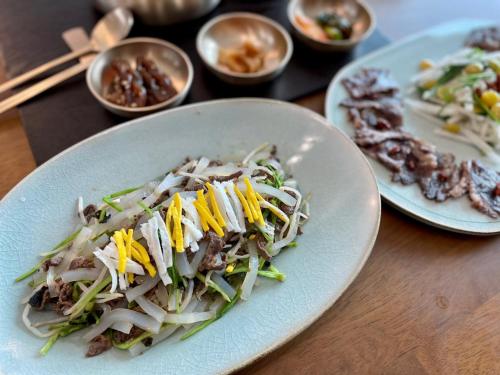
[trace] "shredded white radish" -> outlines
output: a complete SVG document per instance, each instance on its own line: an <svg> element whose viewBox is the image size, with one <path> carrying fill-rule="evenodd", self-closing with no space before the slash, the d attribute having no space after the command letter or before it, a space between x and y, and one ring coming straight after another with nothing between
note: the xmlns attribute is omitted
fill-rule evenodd
<svg viewBox="0 0 500 375"><path fill-rule="evenodd" d="M117 273L115 269L115 267L111 259L104 254L100 249L97 249L94 253L94 254L104 265L108 270L112 279L110 292L112 293L116 291L118 283L118 278Z"/></svg>
<svg viewBox="0 0 500 375"><path fill-rule="evenodd" d="M243 208L239 199L234 191L234 183L231 181L224 183L225 190L226 189L231 201L232 205L232 206L237 217L237 222L241 233L245 233L246 231L245 217L244 215Z"/></svg>
<svg viewBox="0 0 500 375"><path fill-rule="evenodd" d="M149 250L154 260L160 277L165 286L173 282L168 274L165 260L164 260L158 235L158 224L156 218L152 217L147 223L141 225L141 231L148 244Z"/></svg>

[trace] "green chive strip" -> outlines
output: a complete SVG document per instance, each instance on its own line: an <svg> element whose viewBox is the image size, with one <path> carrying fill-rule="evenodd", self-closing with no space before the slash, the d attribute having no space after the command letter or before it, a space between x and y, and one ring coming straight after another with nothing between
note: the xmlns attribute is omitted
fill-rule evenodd
<svg viewBox="0 0 500 375"><path fill-rule="evenodd" d="M40 355L45 356L58 339L59 335L59 331L58 331L51 336L50 337L44 346L39 350Z"/></svg>
<svg viewBox="0 0 500 375"><path fill-rule="evenodd" d="M146 211L151 219L153 216L153 211L141 201L140 200L137 204L145 211Z"/></svg>
<svg viewBox="0 0 500 375"><path fill-rule="evenodd" d="M52 257L64 249L67 245L73 241L80 232L82 228L80 228L56 245L53 249L46 253L42 253L43 257L35 266L23 274L17 277L14 281L18 282L23 280L37 272L44 262Z"/></svg>
<svg viewBox="0 0 500 375"><path fill-rule="evenodd" d="M182 336L181 335L181 340L184 340L192 336L205 328L215 321L217 320L227 313L236 303L240 299L241 290L239 289L234 297L231 301L226 303L217 313L215 317L200 324L188 331Z"/></svg>
<svg viewBox="0 0 500 375"><path fill-rule="evenodd" d="M95 298L95 296L111 282L111 276L109 276L102 281L88 294L79 300L74 306L74 310L71 314L70 316L70 320L75 319L85 308L90 301Z"/></svg>

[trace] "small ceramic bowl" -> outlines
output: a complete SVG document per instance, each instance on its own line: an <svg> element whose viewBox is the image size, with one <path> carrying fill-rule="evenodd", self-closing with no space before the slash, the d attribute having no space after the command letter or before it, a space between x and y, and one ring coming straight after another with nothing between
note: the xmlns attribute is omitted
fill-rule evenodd
<svg viewBox="0 0 500 375"><path fill-rule="evenodd" d="M197 50L201 58L208 68L219 78L229 83L243 85L256 84L271 80L277 76L284 70L290 59L293 51L293 45L290 35L282 26L270 19L253 13L241 12L222 14L207 22L199 31L196 42ZM219 64L219 54L222 49L240 48L246 42L255 43L260 47L265 55L263 68L257 72L249 73L243 73L235 72L223 65Z"/></svg>
<svg viewBox="0 0 500 375"><path fill-rule="evenodd" d="M303 42L311 48L321 51L347 51L352 49L362 41L369 37L372 33L376 25L376 21L374 13L368 5L362 0L290 0L287 11L288 18L293 27L294 34ZM321 41L313 38L304 32L297 22L296 15L302 15L314 19L323 12L334 12L347 18L353 23L353 33L350 39L342 40Z"/></svg>
<svg viewBox="0 0 500 375"><path fill-rule="evenodd" d="M86 79L88 87L93 96L107 109L118 115L131 118L136 117L155 112L160 110L177 106L184 100L191 87L193 79L193 69L192 64L189 58L181 49L170 43L159 39L151 38L133 38L125 40L113 47L98 54L87 70ZM108 65L115 59L127 60L134 69L136 65L136 58L139 56L144 56L153 60L160 70L169 76L177 92L177 94L165 101L154 105L139 107L128 107L115 104L107 100L103 96L103 74Z"/></svg>

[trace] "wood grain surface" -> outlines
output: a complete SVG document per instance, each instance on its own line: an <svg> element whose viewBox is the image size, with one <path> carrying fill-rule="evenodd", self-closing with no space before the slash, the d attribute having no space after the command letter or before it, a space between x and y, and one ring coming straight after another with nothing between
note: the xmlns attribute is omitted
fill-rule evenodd
<svg viewBox="0 0 500 375"><path fill-rule="evenodd" d="M500 259L500 237L475 237L445 232L420 223L384 204L379 235L372 254L358 277L333 307L308 329L286 345L243 370L238 374L494 374L500 374ZM0 197L36 166L19 118L13 111L0 117ZM383 9L389 9L391 3L398 9L414 9L418 3L425 14L432 10L433 3L428 0L395 1L371 0ZM324 93L302 99L297 102L322 114ZM470 2L461 0L453 3L455 7L462 7L462 13L467 13L466 7L474 7L483 2ZM500 1L494 0L485 5L495 9L500 10ZM389 15L384 11L378 19L390 19ZM394 19L388 28L396 28ZM422 17L421 26L426 24Z"/></svg>

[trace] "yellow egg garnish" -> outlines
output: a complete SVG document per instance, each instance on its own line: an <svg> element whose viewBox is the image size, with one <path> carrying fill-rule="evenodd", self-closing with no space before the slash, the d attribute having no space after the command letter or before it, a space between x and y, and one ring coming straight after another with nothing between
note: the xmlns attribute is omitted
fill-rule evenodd
<svg viewBox="0 0 500 375"><path fill-rule="evenodd" d="M493 107L496 103L500 102L500 94L495 91L490 89L485 91L481 94L481 101L489 107Z"/></svg>
<svg viewBox="0 0 500 375"><path fill-rule="evenodd" d="M420 70L426 70L432 68L434 65L432 61L428 59L424 59L420 61L419 66Z"/></svg>
<svg viewBox="0 0 500 375"><path fill-rule="evenodd" d="M215 197L214 187L208 182L204 185L208 188L208 193L209 199L212 209L215 218L220 226L221 227L225 227L226 225L221 213Z"/></svg>
<svg viewBox="0 0 500 375"><path fill-rule="evenodd" d="M236 194L242 205L245 215L250 223L253 223L254 221L253 217L252 212L247 201L242 193L237 186L238 185L234 185L234 191Z"/></svg>
<svg viewBox="0 0 500 375"><path fill-rule="evenodd" d="M460 133L461 129L460 125L455 123L446 123L443 125L443 129L449 132L457 134Z"/></svg>
<svg viewBox="0 0 500 375"><path fill-rule="evenodd" d="M178 192L174 195L175 209L174 223L175 241L175 247L177 252L184 252L183 242L184 242L181 222L182 218L182 201L179 193Z"/></svg>
<svg viewBox="0 0 500 375"><path fill-rule="evenodd" d="M430 80L425 82L420 85L420 87L427 90L430 89L436 85L437 81L437 80L433 79L435 80Z"/></svg>
<svg viewBox="0 0 500 375"><path fill-rule="evenodd" d="M217 235L221 237L225 236L224 235L224 232L217 222L211 215L209 211L201 204L197 201L192 202L199 213L200 217L204 217L208 225L213 228Z"/></svg>
<svg viewBox="0 0 500 375"><path fill-rule="evenodd" d="M173 239L174 234L172 230L172 218L173 216L172 211L175 206L175 204L174 200L172 200L169 206L167 211L165 223L166 223L166 229L169 236L170 245L174 247L174 237Z"/></svg>
<svg viewBox="0 0 500 375"><path fill-rule="evenodd" d="M131 253L132 253L132 257L144 266L150 276L153 277L155 276L157 272L153 265L150 263L150 259L148 254L146 250L139 242L133 240L132 244Z"/></svg>
<svg viewBox="0 0 500 375"><path fill-rule="evenodd" d="M121 273L125 273L126 265L126 250L124 242L123 235L121 231L116 231L113 236L114 239L118 250L118 272Z"/></svg>
<svg viewBox="0 0 500 375"><path fill-rule="evenodd" d="M203 190L202 191L201 189L197 191L197 201L204 207L208 210L208 206L206 201L205 198ZM200 220L202 227L205 232L209 230L209 228L205 218L200 216Z"/></svg>
<svg viewBox="0 0 500 375"><path fill-rule="evenodd" d="M258 221L260 225L265 225L265 224L259 204L256 197L255 192L248 177L246 175L244 179L244 180L247 190L247 199L249 203L251 209L254 216L254 220Z"/></svg>

